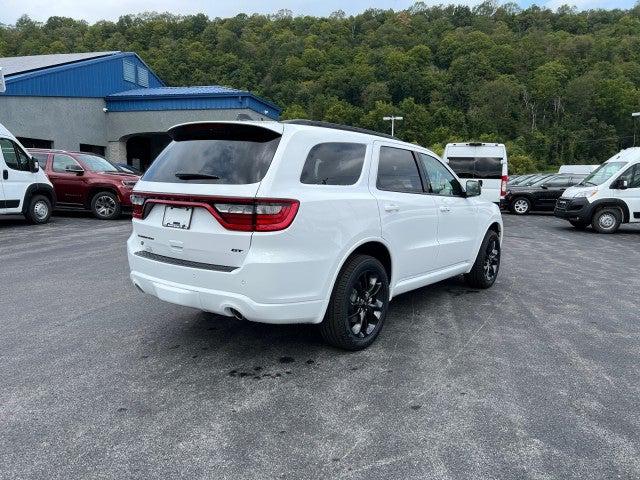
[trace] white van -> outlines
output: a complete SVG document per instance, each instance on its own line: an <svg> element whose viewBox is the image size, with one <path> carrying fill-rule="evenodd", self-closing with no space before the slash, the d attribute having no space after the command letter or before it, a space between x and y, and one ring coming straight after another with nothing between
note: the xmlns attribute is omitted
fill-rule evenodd
<svg viewBox="0 0 640 480"><path fill-rule="evenodd" d="M444 151L443 158L460 178L463 182L469 179L482 180L482 199L499 204L506 194L508 178L508 163L506 149L504 144L471 142L469 143L451 143L447 144Z"/></svg>
<svg viewBox="0 0 640 480"><path fill-rule="evenodd" d="M568 220L575 228L584 229L590 224L595 231L602 233L614 233L619 227L621 223L640 223L640 146L623 150L605 162L576 186L568 188L558 200L554 212L555 216Z"/></svg>
<svg viewBox="0 0 640 480"><path fill-rule="evenodd" d="M0 215L23 215L32 223L41 224L49 221L55 202L55 193L51 183L43 170L39 168L38 162L31 157L20 143L4 126L0 123Z"/></svg>

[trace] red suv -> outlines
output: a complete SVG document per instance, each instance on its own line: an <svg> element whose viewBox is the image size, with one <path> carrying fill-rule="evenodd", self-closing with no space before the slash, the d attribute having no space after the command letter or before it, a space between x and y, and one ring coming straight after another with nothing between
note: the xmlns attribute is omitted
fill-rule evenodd
<svg viewBox="0 0 640 480"><path fill-rule="evenodd" d="M140 177L123 171L102 157L90 153L56 150L28 149L39 163L40 167L45 171L54 187L57 198L56 209L65 209L90 210L98 219L117 219L122 211L131 209L130 197L133 187Z"/></svg>

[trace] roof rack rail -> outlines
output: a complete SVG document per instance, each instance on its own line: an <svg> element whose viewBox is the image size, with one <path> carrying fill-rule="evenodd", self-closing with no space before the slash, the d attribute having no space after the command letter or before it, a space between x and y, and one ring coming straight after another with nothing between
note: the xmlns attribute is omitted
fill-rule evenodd
<svg viewBox="0 0 640 480"><path fill-rule="evenodd" d="M327 122L301 119L294 119L282 121L282 123L289 124L309 126L313 126L359 133L382 137L396 140L400 140L396 137L391 135L370 130L358 127L349 126Z"/></svg>

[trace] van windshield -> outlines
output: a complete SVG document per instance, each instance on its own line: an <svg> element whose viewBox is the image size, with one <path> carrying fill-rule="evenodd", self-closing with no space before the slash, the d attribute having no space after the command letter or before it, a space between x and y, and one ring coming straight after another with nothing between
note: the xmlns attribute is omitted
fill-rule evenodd
<svg viewBox="0 0 640 480"><path fill-rule="evenodd" d="M624 162L608 162L601 165L589 175L581 181L578 185L583 186L595 186L600 185L609 180L612 176L623 168L628 163Z"/></svg>
<svg viewBox="0 0 640 480"><path fill-rule="evenodd" d="M267 129L250 125L206 124L182 127L171 132L174 139L152 164L143 177L144 181L174 183L251 184L260 182L266 173L276 152L281 136L277 133Z"/></svg>

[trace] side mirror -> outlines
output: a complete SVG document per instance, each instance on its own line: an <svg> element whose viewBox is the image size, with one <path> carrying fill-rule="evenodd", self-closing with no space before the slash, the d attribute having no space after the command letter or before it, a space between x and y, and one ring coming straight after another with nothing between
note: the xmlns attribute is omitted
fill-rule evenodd
<svg viewBox="0 0 640 480"><path fill-rule="evenodd" d="M39 162L33 158L31 158L30 165L31 174L32 173L37 173L40 169Z"/></svg>
<svg viewBox="0 0 640 480"><path fill-rule="evenodd" d="M629 184L628 180L623 179L619 179L615 181L612 188L624 190L628 188L628 184Z"/></svg>
<svg viewBox="0 0 640 480"><path fill-rule="evenodd" d="M482 187L480 181L476 180L467 180L466 185L466 197L473 197L480 196L481 194Z"/></svg>
<svg viewBox="0 0 640 480"><path fill-rule="evenodd" d="M77 175L83 175L84 173L84 169L78 165L69 165L65 167L65 172L69 173L73 173Z"/></svg>

